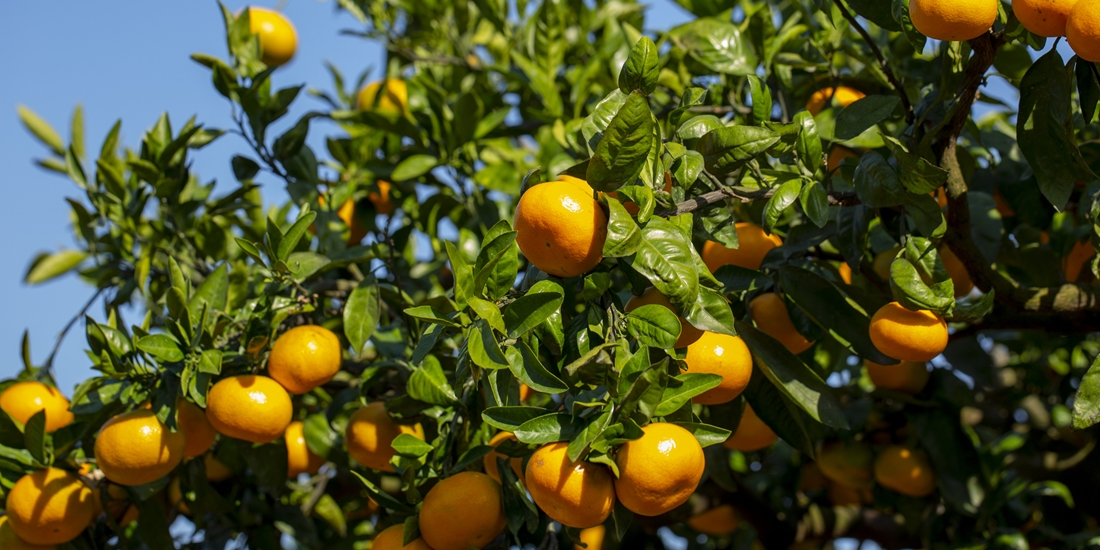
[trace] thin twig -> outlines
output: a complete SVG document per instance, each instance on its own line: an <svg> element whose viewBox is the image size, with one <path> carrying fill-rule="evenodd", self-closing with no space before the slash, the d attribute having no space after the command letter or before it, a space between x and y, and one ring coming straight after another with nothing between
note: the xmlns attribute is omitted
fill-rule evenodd
<svg viewBox="0 0 1100 550"><path fill-rule="evenodd" d="M52 367L54 359L60 348L62 343L68 332L76 322L78 320L83 317L91 306L106 289L100 287L84 305L78 313L72 318L68 322L59 334L55 343L51 351L44 364L44 369L52 376Z"/></svg>
<svg viewBox="0 0 1100 550"><path fill-rule="evenodd" d="M906 115L906 121L911 124L915 121L915 117L912 105L902 85L890 67L881 50L870 35L867 30L862 27L854 16L850 11L844 0L836 0L837 5L843 17L854 27L871 49L873 54L878 60L882 69L888 80L899 96L902 102Z"/></svg>

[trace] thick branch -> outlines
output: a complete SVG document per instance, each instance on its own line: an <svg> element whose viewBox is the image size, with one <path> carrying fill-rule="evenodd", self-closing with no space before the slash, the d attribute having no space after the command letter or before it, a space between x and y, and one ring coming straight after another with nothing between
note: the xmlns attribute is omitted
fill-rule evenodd
<svg viewBox="0 0 1100 550"><path fill-rule="evenodd" d="M722 203L726 199L733 198L745 203L768 199L775 193L775 189L751 189L734 187L712 191L677 204L675 208L656 212L657 216L668 217L708 209ZM831 192L828 196L829 205L838 206L852 206L860 204L859 198L853 193Z"/></svg>
<svg viewBox="0 0 1100 550"><path fill-rule="evenodd" d="M907 122L911 124L915 121L913 108L904 88L890 67L885 57L866 29L862 27L850 11L844 0L835 0L842 15L857 31L868 45L879 62L881 68L889 82L901 99L905 112Z"/></svg>

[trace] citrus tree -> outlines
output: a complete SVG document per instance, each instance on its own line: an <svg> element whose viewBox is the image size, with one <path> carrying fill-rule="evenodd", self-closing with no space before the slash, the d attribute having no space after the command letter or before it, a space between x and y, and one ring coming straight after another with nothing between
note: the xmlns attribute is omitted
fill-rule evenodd
<svg viewBox="0 0 1100 550"><path fill-rule="evenodd" d="M676 534L691 548L820 548L839 536L873 540L885 548L1083 548L1100 541L1096 433L1100 412L1100 287L1096 283L1100 174L1100 0L677 0L693 20L649 36L644 5L622 0L337 0L362 25L352 31L387 48L385 73L348 79L333 66L331 83L317 89L281 82L278 68L295 54L297 35L282 14L258 8L222 12L229 55L194 54L233 111L228 129L158 119L137 144L120 144L118 123L95 150L86 147L78 111L69 142L28 109L21 120L49 150L39 165L71 179L78 191L69 201L77 247L34 258L25 278L33 285L74 271L97 290L73 322L84 322L88 359L97 373L65 397L53 384L53 356L35 363L24 338L23 372L0 385L0 548L352 548L440 550L523 548L661 548ZM237 181L204 182L189 161L213 140L236 140L240 153L228 159ZM264 211L257 181L284 184L291 201ZM994 79L1019 90L1018 106L982 95ZM314 108L295 122L283 120L296 101ZM322 140L310 134L318 120L340 129ZM144 319L124 321L124 306L138 306ZM996 107L975 119L978 101ZM1063 36L1076 55L1058 53Z"/></svg>

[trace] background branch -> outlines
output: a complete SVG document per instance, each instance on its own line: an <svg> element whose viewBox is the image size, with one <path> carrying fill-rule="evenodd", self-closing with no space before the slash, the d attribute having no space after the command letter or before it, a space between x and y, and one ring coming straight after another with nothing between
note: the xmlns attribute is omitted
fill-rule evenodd
<svg viewBox="0 0 1100 550"><path fill-rule="evenodd" d="M905 116L908 123L912 124L915 120L913 108L903 86L890 67L881 50L867 31L858 21L850 11L844 0L835 0L842 15L856 30L871 49L886 77L900 98L905 110Z"/></svg>

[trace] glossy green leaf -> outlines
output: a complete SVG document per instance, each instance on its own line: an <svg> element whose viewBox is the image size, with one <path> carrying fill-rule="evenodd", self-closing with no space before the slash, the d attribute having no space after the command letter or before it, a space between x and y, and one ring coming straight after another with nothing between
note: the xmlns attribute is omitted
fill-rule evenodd
<svg viewBox="0 0 1100 550"><path fill-rule="evenodd" d="M646 96L639 92L632 92L609 123L600 140L588 165L586 181L597 191L613 191L632 182L637 178L652 147L653 119Z"/></svg>
<svg viewBox="0 0 1100 550"><path fill-rule="evenodd" d="M731 126L712 131L700 138L696 146L697 151L703 155L706 168L712 173L718 176L726 175L736 170L780 141L780 135L773 131L764 128L749 126Z"/></svg>
<svg viewBox="0 0 1100 550"><path fill-rule="evenodd" d="M846 107L836 117L835 136L838 140L845 141L853 139L857 137L868 129L891 117L893 113L900 103L900 98L895 95L869 95L854 102Z"/></svg>
<svg viewBox="0 0 1100 550"><path fill-rule="evenodd" d="M651 304L638 307L626 315L628 333L641 344L668 350L673 347L680 335L681 329L679 318L665 306L657 304Z"/></svg>
<svg viewBox="0 0 1100 550"><path fill-rule="evenodd" d="M553 413L536 417L523 423L515 430L514 434L520 442L531 444L543 444L569 440L573 438L584 428L584 424L570 414L566 413Z"/></svg>
<svg viewBox="0 0 1100 550"><path fill-rule="evenodd" d="M38 284L60 276L76 268L89 255L85 252L78 250L65 250L54 253L39 255L32 263L24 277L24 283L29 284Z"/></svg>
<svg viewBox="0 0 1100 550"><path fill-rule="evenodd" d="M456 402L457 398L438 360L430 356L410 376L407 387L408 395L417 400L436 405L448 406Z"/></svg>
<svg viewBox="0 0 1100 550"><path fill-rule="evenodd" d="M357 286L349 295L343 311L343 318L344 334L356 355L360 354L364 346L374 332L379 323L381 312L380 290L374 277L370 276L359 282Z"/></svg>
<svg viewBox="0 0 1100 550"><path fill-rule="evenodd" d="M714 374L692 373L685 373L669 379L667 387L655 412L656 416L660 417L668 415L681 408L693 398L719 385L723 377Z"/></svg>
<svg viewBox="0 0 1100 550"><path fill-rule="evenodd" d="M169 362L176 362L180 361L184 358L184 354L180 349L178 343L170 336L166 334L152 334L138 339L136 343L137 347L162 361Z"/></svg>
<svg viewBox="0 0 1100 550"><path fill-rule="evenodd" d="M619 75L618 81L619 89L624 93L628 94L637 90L647 95L653 93L657 85L658 77L659 54L656 46L650 38L643 36L633 47Z"/></svg>

